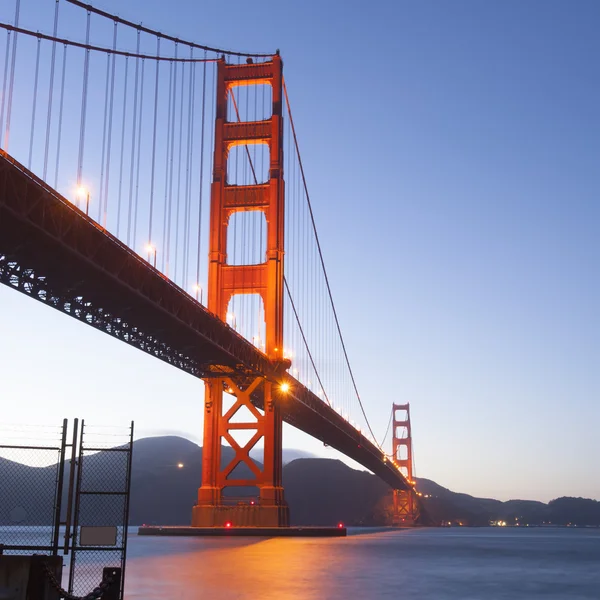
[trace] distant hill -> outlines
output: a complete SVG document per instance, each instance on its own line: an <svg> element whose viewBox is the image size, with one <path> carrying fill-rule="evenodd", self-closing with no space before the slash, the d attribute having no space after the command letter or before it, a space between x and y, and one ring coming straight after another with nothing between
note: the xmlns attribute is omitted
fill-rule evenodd
<svg viewBox="0 0 600 600"><path fill-rule="evenodd" d="M282 459L284 465L301 458L317 458L316 456L308 452L302 450L296 449L288 449L284 448L282 452ZM255 449L250 452L251 457L255 460L260 461L262 456L262 449Z"/></svg>
<svg viewBox="0 0 600 600"><path fill-rule="evenodd" d="M509 525L555 525L600 526L600 502L589 499L564 497L553 500L546 504L538 501L520 500L499 501L494 499L478 498L465 494L453 492L428 479L418 478L418 490L425 496L424 503L431 518L436 523L447 522L475 526L486 526L492 521L502 521Z"/></svg>
<svg viewBox="0 0 600 600"><path fill-rule="evenodd" d="M348 525L382 525L389 524L392 492L385 483L370 473L353 469L338 460L314 458L299 458L284 465L283 482L293 525L334 525L341 521ZM201 477L202 447L181 437L167 436L137 440L134 444L131 491L130 524L186 524L190 522L192 507L196 501ZM546 523L600 526L600 501L575 498L559 498L547 504L533 501L513 500L506 502L480 498L453 492L427 479L417 480L426 514L434 525L446 522L467 525L487 525L491 521L537 525ZM53 503L52 493L56 467L34 468L0 459L0 524L40 524L49 522L49 507ZM87 482L105 489L118 470L114 464L114 453L99 453L87 459L87 472L94 475ZM234 456L232 448L222 447L222 465L229 463ZM237 467L236 475L249 476L249 468L242 464ZM252 494L253 490L229 490L235 496Z"/></svg>

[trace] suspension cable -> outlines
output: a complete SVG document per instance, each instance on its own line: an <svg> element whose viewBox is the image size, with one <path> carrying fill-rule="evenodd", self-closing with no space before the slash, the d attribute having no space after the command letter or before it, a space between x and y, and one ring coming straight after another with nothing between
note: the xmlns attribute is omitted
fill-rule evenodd
<svg viewBox="0 0 600 600"><path fill-rule="evenodd" d="M87 94L89 71L89 58L90 52L88 49L85 54L84 67L84 77L82 93L81 123L80 128L80 133L77 172L77 187L81 186L81 180L83 163L84 149L87 102ZM86 37L86 43L89 43L90 33L90 19L91 15L89 10L87 14Z"/></svg>
<svg viewBox="0 0 600 600"><path fill-rule="evenodd" d="M133 124L132 131L131 160L130 164L129 185L128 219L127 230L127 245L130 246L131 224L132 214L133 192L134 170L135 159L136 137L137 118L138 96L139 72L139 59L136 58L134 91L133 108L133 115L132 120ZM137 51L139 54L140 42L140 32L137 33Z"/></svg>
<svg viewBox="0 0 600 600"><path fill-rule="evenodd" d="M197 243L196 281L194 285L199 286L200 268L200 255L201 239L202 217L203 184L204 178L204 149L205 145L204 141L205 133L205 113L206 106L205 102L206 94L206 66L204 64L202 84L202 102L201 125L201 133L200 138L201 142L200 155L200 173L199 206L198 222ZM211 135L211 147L212 145L212 133Z"/></svg>
<svg viewBox="0 0 600 600"><path fill-rule="evenodd" d="M128 75L129 59L125 58L125 69L123 91L123 99L122 118L121 133L120 156L119 182L118 187L117 225L116 232L117 239L119 237L121 212L122 196L123 173L124 163L125 132L126 126L127 98L128 81L127 77Z"/></svg>
<svg viewBox="0 0 600 600"><path fill-rule="evenodd" d="M384 446L385 442L390 431L393 418L393 408L390 414L390 418L383 438L380 446Z"/></svg>
<svg viewBox="0 0 600 600"><path fill-rule="evenodd" d="M322 268L328 294L332 308L335 322L342 348L345 361L349 372L353 387L359 403L360 408L370 433L378 447L382 449L381 445L377 441L365 411L357 386L356 381L349 360L338 317L325 265L319 238L317 231L302 161L300 154L296 132L294 124L286 85L284 79L283 84L283 88L293 136L304 189L306 195L307 203L320 261Z"/></svg>
<svg viewBox="0 0 600 600"><path fill-rule="evenodd" d="M17 27L0 21L0 29L46 40L84 49L88 51L98 52L133 58L140 58L151 59L156 61L189 62L217 62L219 58L192 59L186 58L179 58L175 59L167 56L159 56L136 53L98 46L57 37L35 31Z"/></svg>
<svg viewBox="0 0 600 600"><path fill-rule="evenodd" d="M119 17L96 8L79 0L66 0L67 2L103 17L154 36L161 37L166 40L183 44L187 46L213 52L220 54L224 54L242 57L271 57L275 53L245 53L227 50L198 44L167 35L160 32L126 20Z"/></svg>
<svg viewBox="0 0 600 600"><path fill-rule="evenodd" d="M8 98L5 135L3 147L5 151L8 151L12 106L12 102L14 81L17 45L17 36L16 31L12 41L13 42L10 79ZM17 0L15 10L15 26L18 26L20 10L20 0Z"/></svg>
<svg viewBox="0 0 600 600"><path fill-rule="evenodd" d="M153 130L152 153L151 179L150 192L149 224L148 244L152 244L152 228L153 212L155 168L156 152L156 134L157 126L158 104L159 69L161 63L157 61L156 66L155 90L154 95L154 107ZM160 54L160 44L161 38L157 37L157 58Z"/></svg>
<svg viewBox="0 0 600 600"><path fill-rule="evenodd" d="M0 146L2 142L1 137L1 133L3 129L4 125L4 112L6 97L6 88L7 84L9 51L10 51L11 31L7 29L7 35L5 56L4 67L3 82L2 91L2 97L0 105Z"/></svg>
<svg viewBox="0 0 600 600"><path fill-rule="evenodd" d="M330 400L324 387L318 370L307 342L307 340L299 318L288 284L287 280L284 275L283 281L295 316L305 347L307 351L308 356L312 365L322 391L329 406L332 407Z"/></svg>
<svg viewBox="0 0 600 600"><path fill-rule="evenodd" d="M35 120L37 104L39 72L40 54L41 39L39 37L37 41L36 62L34 80L34 87L33 98L32 113L31 124L30 141L28 161L28 169L31 170L32 157L33 153L33 147L35 127Z"/></svg>
<svg viewBox="0 0 600 600"><path fill-rule="evenodd" d="M107 225L108 200L109 192L109 181L111 157L113 122L114 95L116 63L116 56L113 52L112 57L111 73L110 96L109 114L108 131L106 165L103 211L103 220L102 224L105 229ZM113 42L113 49L116 49L117 39L117 29L118 25L115 21L114 25Z"/></svg>
<svg viewBox="0 0 600 600"><path fill-rule="evenodd" d="M62 73L61 78L61 84L59 108L59 112L57 136L57 147L55 169L54 189L57 189L58 181L58 176L60 160L60 148L62 133L63 112L64 104L65 79L66 71L67 45L63 45Z"/></svg>
<svg viewBox="0 0 600 600"><path fill-rule="evenodd" d="M51 62L49 86L48 105L45 146L43 170L43 175L42 179L45 181L47 176L48 156L49 150L51 123L53 99L55 67L56 51L56 41L52 42ZM56 0L55 5L53 36L56 37L58 30L58 21L60 0Z"/></svg>
<svg viewBox="0 0 600 600"><path fill-rule="evenodd" d="M300 332L310 361L312 365L321 388L329 406L331 406L331 403L323 385L321 379L311 352L302 326L300 320L288 283L284 275L283 279L285 288L291 304ZM246 143L245 148L255 184L258 184L258 181L252 159L247 145ZM238 122L241 121L239 110L233 93L229 94L232 99Z"/></svg>

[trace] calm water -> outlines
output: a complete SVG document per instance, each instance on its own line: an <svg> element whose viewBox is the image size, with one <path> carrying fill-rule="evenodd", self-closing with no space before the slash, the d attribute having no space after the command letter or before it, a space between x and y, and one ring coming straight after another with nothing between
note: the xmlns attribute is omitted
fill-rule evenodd
<svg viewBox="0 0 600 600"><path fill-rule="evenodd" d="M411 530L355 535L338 539L272 539L250 538L226 539L130 537L126 581L126 599L164 600L201 599L258 599L297 600L417 598L425 600L536 600L600 600L600 530L548 529L448 529Z"/></svg>

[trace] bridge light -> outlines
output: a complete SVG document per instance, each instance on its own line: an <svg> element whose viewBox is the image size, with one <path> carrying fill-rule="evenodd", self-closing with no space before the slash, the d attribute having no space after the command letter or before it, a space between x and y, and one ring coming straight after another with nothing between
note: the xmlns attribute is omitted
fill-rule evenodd
<svg viewBox="0 0 600 600"><path fill-rule="evenodd" d="M225 525L224 523L225 528L230 528L232 527L232 523L231 521L227 521L226 523L225 521Z"/></svg>
<svg viewBox="0 0 600 600"><path fill-rule="evenodd" d="M151 258L153 254L153 265L156 269L157 251L156 247L153 244L149 242L146 246L145 248L148 253L148 262L151 262Z"/></svg>
<svg viewBox="0 0 600 600"><path fill-rule="evenodd" d="M344 525L342 522L339 522L337 525L338 528L341 529L345 526Z"/></svg>
<svg viewBox="0 0 600 600"><path fill-rule="evenodd" d="M288 383L286 382L285 382L280 385L280 389L283 393L287 393L289 391L290 387Z"/></svg>
<svg viewBox="0 0 600 600"><path fill-rule="evenodd" d="M200 294L200 302L202 305L203 301L203 290L202 286L197 283L193 285L193 289L195 292L195 297L198 302L198 297Z"/></svg>
<svg viewBox="0 0 600 600"><path fill-rule="evenodd" d="M84 185L79 185L76 190L76 194L77 198L81 199L86 201L86 215L90 214L89 213L90 190Z"/></svg>
<svg viewBox="0 0 600 600"><path fill-rule="evenodd" d="M180 463L177 464L177 466L180 470L181 469L184 467L184 464L180 462Z"/></svg>

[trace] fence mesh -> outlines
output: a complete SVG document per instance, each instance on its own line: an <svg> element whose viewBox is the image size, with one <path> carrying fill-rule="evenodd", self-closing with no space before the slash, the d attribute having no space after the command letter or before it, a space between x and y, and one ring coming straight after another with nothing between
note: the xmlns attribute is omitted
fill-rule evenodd
<svg viewBox="0 0 600 600"><path fill-rule="evenodd" d="M30 554L34 552L42 554L51 554L54 549L56 526L56 509L59 496L59 479L61 460L61 454L64 450L63 443L63 427L53 427L18 425L0 425L0 548L4 554Z"/></svg>
<svg viewBox="0 0 600 600"><path fill-rule="evenodd" d="M75 525L71 563L70 591L76 595L87 594L102 578L104 567L123 567L126 548L129 487L130 476L132 427L127 429L91 427L82 423L78 478L76 493ZM101 545L94 541L98 535L107 535L109 539Z"/></svg>

